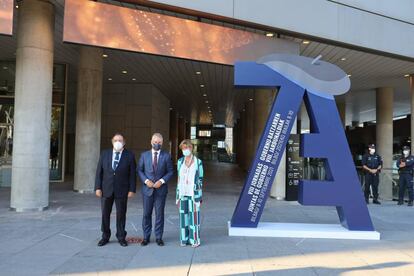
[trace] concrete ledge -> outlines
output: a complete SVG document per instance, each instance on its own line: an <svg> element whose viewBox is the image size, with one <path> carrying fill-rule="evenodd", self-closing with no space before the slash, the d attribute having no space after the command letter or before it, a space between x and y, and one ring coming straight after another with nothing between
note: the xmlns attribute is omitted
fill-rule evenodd
<svg viewBox="0 0 414 276"><path fill-rule="evenodd" d="M259 223L257 228L235 227L231 227L228 221L228 226L229 236L239 236L262 237L274 237L297 238L311 238L334 239L344 239L367 240L380 240L380 233L376 231L351 231L338 224L317 224L295 223L267 223L269 222Z"/></svg>

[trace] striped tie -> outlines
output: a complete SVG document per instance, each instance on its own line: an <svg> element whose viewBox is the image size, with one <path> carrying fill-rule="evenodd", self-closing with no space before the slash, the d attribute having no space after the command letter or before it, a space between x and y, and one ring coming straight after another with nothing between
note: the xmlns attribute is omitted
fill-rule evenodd
<svg viewBox="0 0 414 276"><path fill-rule="evenodd" d="M113 165L113 170L115 171L119 163L120 152L115 152L115 157Z"/></svg>

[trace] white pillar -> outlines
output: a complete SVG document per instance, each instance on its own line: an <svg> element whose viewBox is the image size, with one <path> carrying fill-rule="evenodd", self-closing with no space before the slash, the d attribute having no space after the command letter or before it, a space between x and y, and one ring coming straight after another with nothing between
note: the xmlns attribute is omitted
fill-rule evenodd
<svg viewBox="0 0 414 276"><path fill-rule="evenodd" d="M80 49L80 57L78 71L77 109L76 114L75 161L74 184L74 190L81 193L89 192L93 192L94 188L95 174L96 168L100 153L101 133L102 86L102 76L103 72L102 49L83 46Z"/></svg>
<svg viewBox="0 0 414 276"><path fill-rule="evenodd" d="M49 162L51 115L52 97L53 67L54 5L47 1L33 0L26 0L19 3L19 9L17 37L16 66L14 126L13 156L12 167L11 209L19 212L24 211L40 211L46 209L49 203Z"/></svg>
<svg viewBox="0 0 414 276"><path fill-rule="evenodd" d="M379 188L379 194L382 199L392 199L392 169L391 171L393 160L392 161L393 153L393 96L394 92L392 87L382 87L376 89L376 134L377 152L383 159L383 165L384 169L381 174Z"/></svg>

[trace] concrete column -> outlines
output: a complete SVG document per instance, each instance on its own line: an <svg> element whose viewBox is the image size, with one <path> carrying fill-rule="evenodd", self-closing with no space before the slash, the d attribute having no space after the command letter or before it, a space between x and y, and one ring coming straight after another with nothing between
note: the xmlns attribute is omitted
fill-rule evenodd
<svg viewBox="0 0 414 276"><path fill-rule="evenodd" d="M78 71L77 103L76 120L75 168L74 177L74 190L81 193L94 191L95 171L100 153L101 129L102 90L103 61L102 60L102 49L83 46L80 49L80 55Z"/></svg>
<svg viewBox="0 0 414 276"><path fill-rule="evenodd" d="M411 143L411 153L413 153L414 151L414 112L414 75L410 75L409 80L410 89L411 101L411 133L410 137Z"/></svg>
<svg viewBox="0 0 414 276"><path fill-rule="evenodd" d="M344 128L346 125L346 105L345 100L340 102L338 101L336 101L337 106L338 110L343 126Z"/></svg>
<svg viewBox="0 0 414 276"><path fill-rule="evenodd" d="M379 191L380 197L384 199L392 199L392 174L391 167L392 169L393 143L393 96L394 92L392 87L382 87L376 89L376 136L377 150L378 154L382 156L384 170L383 170L380 178Z"/></svg>
<svg viewBox="0 0 414 276"><path fill-rule="evenodd" d="M246 138L245 140L246 134L246 112L244 108L241 112L240 119L240 127L241 125L240 132L240 160L239 164L242 169L245 170L246 165L247 161L246 152Z"/></svg>
<svg viewBox="0 0 414 276"><path fill-rule="evenodd" d="M246 105L246 134L245 138L246 142L246 159L245 170L248 171L253 160L255 151L254 140L254 105L253 101L248 101Z"/></svg>
<svg viewBox="0 0 414 276"><path fill-rule="evenodd" d="M40 211L46 209L49 203L49 160L52 94L53 68L54 5L46 1L32 0L25 0L19 4L19 18L17 34L16 69L15 92L14 130L11 197L10 206L12 210L20 212L25 211Z"/></svg>
<svg viewBox="0 0 414 276"><path fill-rule="evenodd" d="M175 110L171 110L170 113L170 135L171 147L171 151L172 159L175 165L177 163L178 143L178 116L176 111Z"/></svg>

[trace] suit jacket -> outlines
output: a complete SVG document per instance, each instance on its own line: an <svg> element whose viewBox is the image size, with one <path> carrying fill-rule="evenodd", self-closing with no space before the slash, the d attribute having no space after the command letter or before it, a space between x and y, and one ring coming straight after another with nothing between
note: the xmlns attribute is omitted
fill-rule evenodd
<svg viewBox="0 0 414 276"><path fill-rule="evenodd" d="M119 163L115 171L112 169L112 160L113 150L109 149L102 152L97 167L95 183L95 190L101 189L104 197L111 197L112 193L116 198L128 197L128 192L136 192L136 163L134 153L126 149L123 150Z"/></svg>
<svg viewBox="0 0 414 276"><path fill-rule="evenodd" d="M157 169L155 172L152 165L153 162L152 149L141 154L138 164L137 172L140 179L142 183L142 193L147 196L151 196L153 194L154 188L148 188L145 183L145 180L148 179L154 182L154 183L162 178L165 182L161 187L157 189L157 193L161 195L166 195L168 192L168 182L174 174L174 169L170 154L168 152L161 150L158 158L158 162Z"/></svg>

